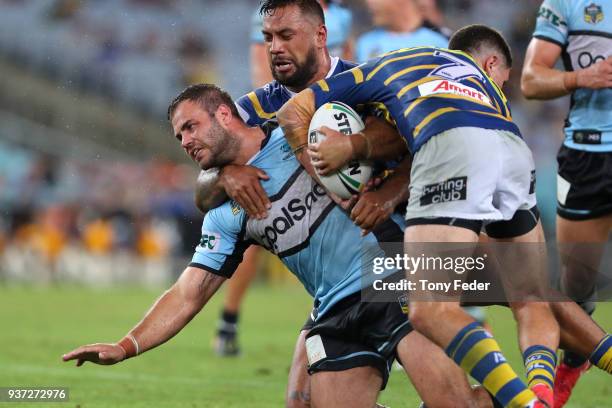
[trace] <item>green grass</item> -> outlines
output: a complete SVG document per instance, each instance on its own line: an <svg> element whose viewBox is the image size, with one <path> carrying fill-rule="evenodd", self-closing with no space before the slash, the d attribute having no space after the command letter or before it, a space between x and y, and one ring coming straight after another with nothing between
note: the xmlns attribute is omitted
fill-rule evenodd
<svg viewBox="0 0 612 408"><path fill-rule="evenodd" d="M12 406L27 407L268 407L283 406L286 378L296 337L309 309L310 300L299 286L285 285L273 287L256 286L249 292L241 320L241 342L244 355L235 359L225 359L214 356L210 347L222 296L218 295L187 328L167 344L140 357L112 367L104 367L87 364L79 369L59 359L63 353L85 343L116 341L131 328L158 295L155 291L140 289L121 289L95 290L75 287L35 288L0 286L0 386L61 386L70 388L70 403L0 404L0 408ZM569 407L612 407L612 384L609 376L596 369L591 369L582 380ZM493 307L489 316L495 334L512 364L518 371L522 367L515 339L515 327L507 310ZM401 372L395 372L379 402L395 407L416 407L419 400L414 390ZM601 304L595 316L606 329L612 329L612 304Z"/></svg>

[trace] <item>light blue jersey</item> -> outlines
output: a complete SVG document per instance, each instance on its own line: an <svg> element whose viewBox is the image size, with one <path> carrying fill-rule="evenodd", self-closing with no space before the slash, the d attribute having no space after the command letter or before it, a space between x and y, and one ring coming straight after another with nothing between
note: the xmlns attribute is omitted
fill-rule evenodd
<svg viewBox="0 0 612 408"><path fill-rule="evenodd" d="M328 50L332 56L342 56L344 47L346 43L350 38L352 22L352 15L351 11L335 3L331 3L324 9L325 21L328 32L327 43ZM264 38L262 32L262 28L263 22L262 17L257 9L252 18L251 43L264 43Z"/></svg>
<svg viewBox="0 0 612 408"><path fill-rule="evenodd" d="M360 63L364 62L370 59L397 49L425 46L446 48L448 44L448 38L436 27L428 23L424 23L421 27L411 32L401 33L396 33L380 28L374 30L361 35L356 42L355 53L355 59Z"/></svg>
<svg viewBox="0 0 612 408"><path fill-rule="evenodd" d="M263 170L271 177L262 184L272 204L267 218L263 220L250 219L242 208L232 201L210 211L205 216L202 228L202 238L189 265L226 277L230 277L242 259L242 255L249 245L254 244L262 246L278 256L314 298L318 311L318 317L324 315L337 302L361 290L362 262L371 263L373 258L385 256L381 248L376 244L380 236L373 233L361 238L361 230L350 219L326 194L323 188L317 184L297 162L279 127L273 130L270 121L264 127L268 136L261 149L248 163ZM404 225L400 215L395 215L384 226L385 232L401 243Z"/></svg>
<svg viewBox="0 0 612 408"><path fill-rule="evenodd" d="M612 56L612 0L545 0L539 10L534 37L557 44L562 48L562 55L565 69L569 71L586 68L599 61ZM573 149L594 152L612 152L612 89L593 90L581 88L572 93L571 106L565 129L565 146Z"/></svg>

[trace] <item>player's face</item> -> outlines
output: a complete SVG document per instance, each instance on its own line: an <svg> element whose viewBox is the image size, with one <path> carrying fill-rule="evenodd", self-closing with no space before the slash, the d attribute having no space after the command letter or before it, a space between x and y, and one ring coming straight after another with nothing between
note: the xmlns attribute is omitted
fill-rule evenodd
<svg viewBox="0 0 612 408"><path fill-rule="evenodd" d="M277 9L270 15L265 15L263 21L263 33L272 74L278 82L295 90L302 90L310 83L318 70L319 61L317 61L317 38L321 25L316 24L312 18L303 16L299 8L295 4Z"/></svg>
<svg viewBox="0 0 612 408"><path fill-rule="evenodd" d="M383 27L387 26L389 21L390 21L394 11L394 6L397 7L396 3L394 5L395 0L366 0L367 6L372 17L372 20L374 25Z"/></svg>
<svg viewBox="0 0 612 408"><path fill-rule="evenodd" d="M198 164L204 170L229 164L234 158L235 149L230 148L236 144L236 139L220 125L215 116L212 116L202 108L199 102L186 100L180 103L172 116L172 125L174 134L188 156Z"/></svg>

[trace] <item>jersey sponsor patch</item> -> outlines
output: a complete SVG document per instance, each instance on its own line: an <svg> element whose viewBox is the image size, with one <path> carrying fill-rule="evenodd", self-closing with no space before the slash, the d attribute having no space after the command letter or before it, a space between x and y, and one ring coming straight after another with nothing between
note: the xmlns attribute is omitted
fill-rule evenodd
<svg viewBox="0 0 612 408"><path fill-rule="evenodd" d="M248 219L246 228L247 235L270 251L282 257L292 251L305 245L325 216L329 207L333 207L333 203L321 186L314 182L306 172L300 168L297 177L291 177L285 186L281 189L282 193L278 196L272 198L272 207L268 212L268 217L262 220Z"/></svg>
<svg viewBox="0 0 612 408"><path fill-rule="evenodd" d="M477 100L490 106L492 106L491 102L487 95L469 86L461 84L461 83L448 80L437 80L429 82L417 86L421 96L426 96L436 94L453 94Z"/></svg>
<svg viewBox="0 0 612 408"><path fill-rule="evenodd" d="M601 144L602 132L595 130L578 130L573 132L573 142L580 144Z"/></svg>
<svg viewBox="0 0 612 408"><path fill-rule="evenodd" d="M310 366L323 359L327 357L321 336L320 335L316 335L306 339L305 343L307 354L308 362Z"/></svg>
<svg viewBox="0 0 612 408"><path fill-rule="evenodd" d="M449 202L453 201L466 200L467 194L467 176L457 177L446 180L442 182L428 185L424 187L422 196L420 198L420 205L422 206L439 203Z"/></svg>
<svg viewBox="0 0 612 408"><path fill-rule="evenodd" d="M430 72L429 76L440 76L452 80L462 80L471 77L475 77L481 80L484 80L482 73L473 65L450 53L437 50L432 54L437 57L441 57L452 62L447 64L441 65Z"/></svg>
<svg viewBox="0 0 612 408"><path fill-rule="evenodd" d="M203 231L203 233L199 245L202 248L206 251L213 251L220 246L221 238L219 233L207 231Z"/></svg>

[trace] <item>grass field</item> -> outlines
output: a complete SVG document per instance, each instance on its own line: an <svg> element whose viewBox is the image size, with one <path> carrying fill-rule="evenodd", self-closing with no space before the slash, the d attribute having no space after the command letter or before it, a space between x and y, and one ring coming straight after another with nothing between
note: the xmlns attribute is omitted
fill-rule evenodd
<svg viewBox="0 0 612 408"><path fill-rule="evenodd" d="M140 289L95 290L71 287L49 288L0 287L0 386L61 386L70 388L70 403L0 403L1 407L140 407L283 407L285 383L295 338L309 310L310 301L301 288L292 284L274 287L256 286L249 292L243 314L241 328L243 355L235 359L221 359L212 353L210 344L219 309L220 295L182 332L167 344L140 357L112 367L103 367L89 364L77 369L70 363L62 363L60 358L63 353L81 344L117 340L129 330L158 295L156 291ZM609 376L593 368L583 378L569 407L612 407L612 383ZM515 340L515 328L508 311L494 307L490 313L490 323L506 354L517 369L522 368ZM379 401L392 407L417 407L419 398L401 372L395 372ZM601 304L595 316L607 330L612 330L612 304Z"/></svg>

